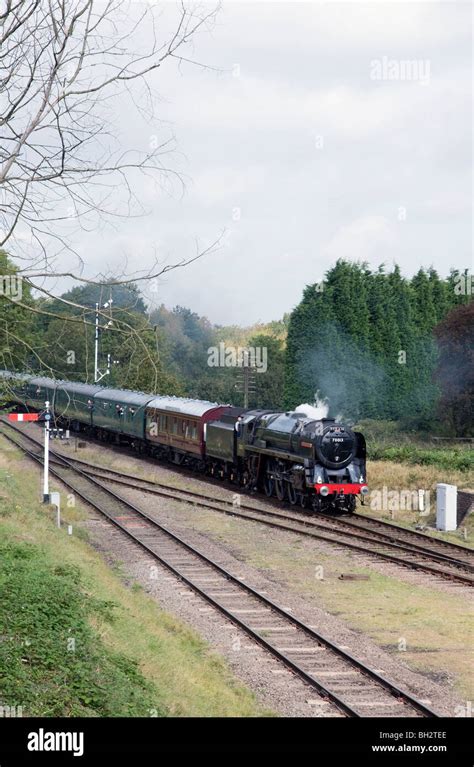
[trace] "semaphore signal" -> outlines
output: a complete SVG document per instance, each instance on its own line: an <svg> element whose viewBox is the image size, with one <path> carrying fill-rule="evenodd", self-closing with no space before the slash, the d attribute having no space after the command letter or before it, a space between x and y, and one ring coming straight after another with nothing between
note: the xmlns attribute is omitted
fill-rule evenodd
<svg viewBox="0 0 474 767"><path fill-rule="evenodd" d="M39 420L39 413L8 413L8 419L12 421L35 421Z"/></svg>
<svg viewBox="0 0 474 767"><path fill-rule="evenodd" d="M12 421L22 422L29 421L45 421L44 438L44 457L43 480L43 503L50 503L49 486L49 449L50 427L50 421L51 417L49 401L45 401L45 411L42 413L12 413L8 414L8 419Z"/></svg>

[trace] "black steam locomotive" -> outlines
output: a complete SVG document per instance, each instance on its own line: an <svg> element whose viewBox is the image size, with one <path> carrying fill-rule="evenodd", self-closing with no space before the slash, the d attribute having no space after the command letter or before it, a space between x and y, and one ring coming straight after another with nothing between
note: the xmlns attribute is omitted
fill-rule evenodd
<svg viewBox="0 0 474 767"><path fill-rule="evenodd" d="M211 472L233 472L236 466L240 472L240 481L245 487L263 490L268 497L274 495L281 500L287 500L293 505L298 504L304 508L310 505L313 510L327 512L354 512L356 495L369 493L366 481L366 450L364 437L332 419L314 420L299 412L276 413L256 410L245 411L229 408L230 412L222 414L219 419L208 423L206 437L206 452L211 465Z"/></svg>
<svg viewBox="0 0 474 767"><path fill-rule="evenodd" d="M39 412L48 400L53 419L57 425L87 434L103 441L131 445L139 452L236 483L247 491L260 491L295 505L321 512L354 512L356 495L367 495L366 472L366 450L364 436L331 419L314 420L300 412L275 413L263 410L250 410L193 399L153 395L86 384L0 371L10 403Z"/></svg>

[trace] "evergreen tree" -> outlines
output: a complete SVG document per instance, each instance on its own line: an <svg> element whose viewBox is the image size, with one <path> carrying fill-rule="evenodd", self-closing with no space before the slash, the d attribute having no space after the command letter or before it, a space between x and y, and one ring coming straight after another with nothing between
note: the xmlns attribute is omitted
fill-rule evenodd
<svg viewBox="0 0 474 767"><path fill-rule="evenodd" d="M272 336L263 334L258 334L250 338L248 346L255 348L266 348L267 366L266 371L256 372L252 375L255 386L255 392L250 394L249 405L257 408L279 410L283 408L282 396L285 368L285 354L281 340Z"/></svg>
<svg viewBox="0 0 474 767"><path fill-rule="evenodd" d="M366 265L339 261L328 272L322 289L320 283L306 287L300 304L294 309L289 319L285 368L285 406L290 409L303 402L311 402L316 394L329 399L332 413L354 418L367 417L397 419L416 427L428 427L435 416L439 387L433 376L439 356L432 329L453 306L466 303L466 295L456 288L464 276L453 271L448 279L442 281L434 269L420 269L411 280L403 278L397 266L388 275L382 266L372 273Z"/></svg>
<svg viewBox="0 0 474 767"><path fill-rule="evenodd" d="M474 304L472 300L468 305L462 304L452 309L442 322L435 327L434 331L439 351L439 359L435 374L441 388L441 397L439 405L439 417L456 436L474 436L474 346L472 342L474 335Z"/></svg>

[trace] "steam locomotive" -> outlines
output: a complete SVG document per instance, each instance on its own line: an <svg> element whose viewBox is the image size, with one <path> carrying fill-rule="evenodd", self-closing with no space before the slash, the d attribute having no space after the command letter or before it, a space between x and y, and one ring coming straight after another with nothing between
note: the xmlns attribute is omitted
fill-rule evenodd
<svg viewBox="0 0 474 767"><path fill-rule="evenodd" d="M355 509L356 496L368 494L366 479L366 448L364 436L329 418L315 420L300 412L277 413L266 410L251 410L205 401L169 396L160 396L81 383L0 371L10 404L34 411L43 411L48 400L53 422L57 426L84 433L105 442L130 445L139 453L180 465L222 479L230 480L249 492L259 491L316 512L331 513L352 513Z"/></svg>

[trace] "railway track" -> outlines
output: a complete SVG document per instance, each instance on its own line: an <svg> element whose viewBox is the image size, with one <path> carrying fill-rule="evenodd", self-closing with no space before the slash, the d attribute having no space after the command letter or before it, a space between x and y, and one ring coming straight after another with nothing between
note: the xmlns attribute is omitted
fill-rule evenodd
<svg viewBox="0 0 474 767"><path fill-rule="evenodd" d="M428 702L420 701L362 662L319 632L255 589L162 525L145 512L122 497L96 477L91 476L68 459L55 453L51 473L71 490L94 508L183 582L280 661L319 695L328 715L340 715L354 717L437 717L436 713L428 706ZM38 463L42 465L42 449L35 439L21 432L20 440L3 431L4 435Z"/></svg>
<svg viewBox="0 0 474 767"><path fill-rule="evenodd" d="M431 536L421 532L407 529L391 522L369 516L356 514L344 517L336 517L319 513L316 518L328 520L339 527L344 526L352 528L364 528L373 529L385 534L392 540L396 541L405 538L410 541L428 545L446 552L451 551L454 558L461 558L466 557L468 562L472 562L473 550L465 546ZM262 496L262 500L266 505L276 509L294 509L287 501L278 501L275 497L266 498ZM219 487L228 489L233 495L236 491L236 487L224 480L219 480L206 475L205 480ZM189 478L189 471L178 465L173 465L173 470ZM105 467L89 463L80 459L70 459L105 471ZM128 477L122 472L107 469L112 475ZM308 515L303 512L296 514L297 518L307 519ZM254 507L248 504L241 504L242 508L254 509ZM172 488L177 489L173 486L163 483L154 483ZM136 457L136 452L130 448L130 454ZM155 466L156 462L148 458L151 465ZM126 446L120 446L120 452L122 453ZM110 449L114 450L114 445L108 445ZM93 444L98 444L91 437ZM203 494L195 493L196 497ZM146 461L148 456L143 456Z"/></svg>
<svg viewBox="0 0 474 767"><path fill-rule="evenodd" d="M178 488L170 484L140 478L79 459L68 457L69 461L82 467L82 471L89 475L134 489L190 504L194 506L226 514L311 538L324 541L409 568L419 570L463 585L474 586L474 555L469 549L425 536L383 522L380 529L372 529L364 524L360 525L349 520L329 517L303 518L299 515L258 507L248 503L242 503L236 508L232 501ZM6 421L10 428L23 436L27 436L22 430ZM62 455L52 450L52 460ZM37 444L42 444L28 434L28 439ZM367 517L379 528L378 521Z"/></svg>
<svg viewBox="0 0 474 767"><path fill-rule="evenodd" d="M473 556L469 557L469 552L461 559L415 544L404 543L393 536L384 535L363 527L345 531L336 523L329 519L322 522L315 520L305 520L293 515L243 504L237 507L230 501L185 490L165 484L139 478L117 472L117 477L107 469L84 468L87 474L140 491L187 503L193 506L226 514L315 539L325 541L401 565L426 572L465 585L474 586L474 573Z"/></svg>

